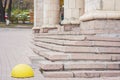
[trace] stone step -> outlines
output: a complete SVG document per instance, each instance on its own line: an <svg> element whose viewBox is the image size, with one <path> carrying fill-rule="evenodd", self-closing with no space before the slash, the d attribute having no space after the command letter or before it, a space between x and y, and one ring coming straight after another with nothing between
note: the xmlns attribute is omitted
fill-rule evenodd
<svg viewBox="0 0 120 80"><path fill-rule="evenodd" d="M34 61L45 60L45 58L40 56L29 56L30 61Z"/></svg>
<svg viewBox="0 0 120 80"><path fill-rule="evenodd" d="M57 27L41 27L40 32L40 33L44 33L53 32L51 31L56 32L58 31Z"/></svg>
<svg viewBox="0 0 120 80"><path fill-rule="evenodd" d="M92 41L105 41L116 42L120 42L120 37L108 37L96 36L87 36L87 39L85 40Z"/></svg>
<svg viewBox="0 0 120 80"><path fill-rule="evenodd" d="M33 44L37 46L45 48L51 50L60 52L71 53L98 53L103 54L101 53L106 54L119 54L120 52L120 48L118 47L86 47L82 46L84 47L80 46L65 46L53 44L50 44L42 42L34 42Z"/></svg>
<svg viewBox="0 0 120 80"><path fill-rule="evenodd" d="M100 78L104 77L120 77L120 71L116 71L118 70L114 71L61 71L57 72L59 71L56 71L52 72L54 71L50 72L43 72L43 75L48 78L99 78L102 77ZM99 80L97 79L95 79L95 80ZM112 78L110 79L113 80ZM77 79L79 80L81 79ZM92 80L94 80L92 79L90 79Z"/></svg>
<svg viewBox="0 0 120 80"><path fill-rule="evenodd" d="M100 36L94 35L96 36L91 35L93 36L87 35L59 35L55 34L57 35L53 34L55 35L45 34L40 34L42 35L39 34L34 36L36 38L47 38L51 39L64 40L69 40L73 41L71 40L76 41L84 41L82 40L91 41L102 41L115 42L120 42L120 38L118 37L106 37Z"/></svg>
<svg viewBox="0 0 120 80"><path fill-rule="evenodd" d="M72 31L64 31L66 32L62 31L58 31L54 33L48 32L50 33L40 33L36 35L95 35L96 33L92 31L88 30L89 31L78 31L74 30Z"/></svg>
<svg viewBox="0 0 120 80"><path fill-rule="evenodd" d="M37 42L43 42L47 43L60 45L67 46L88 46L97 47L95 46L100 47L120 47L120 42L113 42L99 41L76 41L62 40L51 39L45 38L35 38L34 41Z"/></svg>
<svg viewBox="0 0 120 80"><path fill-rule="evenodd" d="M93 61L58 61L54 62L48 61L41 61L39 62L40 68L42 71L65 71L67 70L67 71L71 70L69 71L74 70L120 70L120 65L119 67L120 63L120 62L107 62Z"/></svg>
<svg viewBox="0 0 120 80"><path fill-rule="evenodd" d="M41 35L43 36L35 36L35 38L39 38L37 39L42 38L54 39L59 40L68 40L81 41L85 40L85 36L81 36L77 35L78 36L72 35L45 35L47 36Z"/></svg>
<svg viewBox="0 0 120 80"><path fill-rule="evenodd" d="M75 61L77 62L74 61L70 61L72 62L67 62L63 64L64 66L64 70L120 70L120 65L119 67L120 63L120 62L105 62L91 61L85 61L81 62L83 61L77 61L79 62Z"/></svg>
<svg viewBox="0 0 120 80"><path fill-rule="evenodd" d="M78 26L78 28L73 28L72 31L64 31L52 30L53 32L51 34L51 31L48 33L45 34L54 35L58 34L67 35L65 34L74 35L89 35L102 34L106 34L104 33L109 34L119 34L120 32L120 30L116 29L118 30L109 29L108 31L108 29L104 30L96 29L98 30L80 30ZM45 33L40 33L40 35L43 35Z"/></svg>
<svg viewBox="0 0 120 80"><path fill-rule="evenodd" d="M72 61L73 60L74 61L81 60L96 61L120 61L120 55L118 54L96 54L92 53L94 54L90 53L92 54L88 53L80 53L76 54L70 53L64 54L66 53L60 52L50 51L50 50L35 46L32 46L32 50L39 55L42 56L47 59L51 61L69 61L67 60Z"/></svg>
<svg viewBox="0 0 120 80"><path fill-rule="evenodd" d="M36 35L95 35L97 33L92 30L91 32L90 30L86 31L78 31L75 29L72 30L74 31L59 31L52 33L51 32L47 33L40 33ZM96 30L100 33L101 31ZM79 28L78 27L78 29L79 29Z"/></svg>

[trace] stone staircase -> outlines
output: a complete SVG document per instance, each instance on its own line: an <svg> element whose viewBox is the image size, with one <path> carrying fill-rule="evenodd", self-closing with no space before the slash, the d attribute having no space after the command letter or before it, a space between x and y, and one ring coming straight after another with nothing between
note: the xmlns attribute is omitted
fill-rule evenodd
<svg viewBox="0 0 120 80"><path fill-rule="evenodd" d="M32 47L33 51L41 57L42 57L42 60L39 60L38 62L40 69L41 73L46 77L53 78L86 78L105 77L119 77L120 75L120 38L118 37L104 37L96 35L89 35L81 33L69 32L63 32L61 33L43 33L35 34L32 43L34 44Z"/></svg>

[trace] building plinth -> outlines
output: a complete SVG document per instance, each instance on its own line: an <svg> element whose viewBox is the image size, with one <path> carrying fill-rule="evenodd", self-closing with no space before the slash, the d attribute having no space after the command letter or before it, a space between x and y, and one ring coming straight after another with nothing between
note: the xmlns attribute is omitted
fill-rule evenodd
<svg viewBox="0 0 120 80"><path fill-rule="evenodd" d="M112 33L116 34L116 30L118 32L119 29L120 31L120 22L119 24L120 18L120 9L118 9L119 5L116 3L120 2L119 0L112 0L111 2L108 0L85 0L85 13L84 15L80 17L81 24L80 29L82 31L92 31L96 34L100 33L101 35L101 33L104 34L102 33L107 34L111 34L109 33L114 34Z"/></svg>

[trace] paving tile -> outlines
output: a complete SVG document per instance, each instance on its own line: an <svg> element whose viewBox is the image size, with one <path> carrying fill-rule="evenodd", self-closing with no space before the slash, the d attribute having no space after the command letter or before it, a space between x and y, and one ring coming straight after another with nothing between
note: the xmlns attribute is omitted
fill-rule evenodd
<svg viewBox="0 0 120 80"><path fill-rule="evenodd" d="M0 29L0 80L24 80L22 79L17 79L11 78L11 74L10 74L13 67L18 64L23 64L23 63L27 64L31 64L30 63L28 56L32 55L36 55L32 53L31 53L29 49L29 46L31 37L31 33L32 33L30 29L13 29L5 28L7 29L1 28ZM35 79L23 79L26 80L37 80ZM37 79L39 76L38 74L38 76Z"/></svg>

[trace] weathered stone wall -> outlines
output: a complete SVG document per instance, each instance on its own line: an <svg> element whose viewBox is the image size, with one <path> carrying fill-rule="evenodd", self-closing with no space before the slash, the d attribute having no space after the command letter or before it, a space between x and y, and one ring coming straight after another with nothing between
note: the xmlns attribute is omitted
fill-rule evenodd
<svg viewBox="0 0 120 80"><path fill-rule="evenodd" d="M83 16L84 10L84 0L64 0L64 22L63 20L62 24L79 24L79 18L82 14Z"/></svg>
<svg viewBox="0 0 120 80"><path fill-rule="evenodd" d="M85 0L85 12L92 12L90 11L98 10L102 9L102 3L101 5L102 0Z"/></svg>
<svg viewBox="0 0 120 80"><path fill-rule="evenodd" d="M36 25L36 13L37 15L36 8L36 0L34 0L34 28Z"/></svg>
<svg viewBox="0 0 120 80"><path fill-rule="evenodd" d="M88 12L96 10L105 10L109 11L107 10L111 11L111 10L115 11L119 11L120 9L120 4L119 6L120 0L85 0L85 12Z"/></svg>
<svg viewBox="0 0 120 80"><path fill-rule="evenodd" d="M43 14L42 15L43 11L43 3L42 5L43 0L34 0L34 6L35 4L34 9L34 27L40 27L42 25L43 21L43 16L42 18Z"/></svg>
<svg viewBox="0 0 120 80"><path fill-rule="evenodd" d="M39 7L40 5L39 9L40 7L39 14L36 16L40 16L39 20L41 21L38 22L36 22L40 24L40 26L43 25L43 1L45 0L40 0Z"/></svg>
<svg viewBox="0 0 120 80"><path fill-rule="evenodd" d="M85 0L85 14L81 17L80 18L81 21L87 21L85 20L89 21L87 20L101 19L120 19L120 4L119 6L120 0Z"/></svg>
<svg viewBox="0 0 120 80"><path fill-rule="evenodd" d="M82 20L80 28L81 31L85 31L94 33L98 35L99 34L108 34L113 35L113 34L117 35L119 33L120 29L120 22L119 24L120 18L120 0L85 0L85 13L84 15L80 17L81 22Z"/></svg>
<svg viewBox="0 0 120 80"><path fill-rule="evenodd" d="M60 1L58 0L44 0L43 5L44 3L43 14L43 24L44 26L48 25L52 25L50 26L55 25L59 24L59 17L60 5Z"/></svg>
<svg viewBox="0 0 120 80"><path fill-rule="evenodd" d="M120 11L120 0L102 0L103 8L103 10L109 10Z"/></svg>
<svg viewBox="0 0 120 80"><path fill-rule="evenodd" d="M47 26L50 26L51 24L52 28L54 24L55 25L59 24L59 20L60 16L59 18L60 5L60 1L58 0L34 0L34 6L35 4L34 9L34 14L35 12L34 20L35 18L34 23L34 27L40 27L45 26L43 27Z"/></svg>
<svg viewBox="0 0 120 80"><path fill-rule="evenodd" d="M75 18L79 18L79 16L83 14L83 7L84 3L83 5L83 0L64 0L65 5L64 3L65 14L64 12L65 16L65 18L73 18L71 17Z"/></svg>
<svg viewBox="0 0 120 80"><path fill-rule="evenodd" d="M64 21L63 19L62 24L80 24L80 21L81 19L81 21L85 21L99 19L120 19L120 4L119 6L120 0L64 0ZM40 27L41 25L42 27L49 26L47 27L51 26L54 27L54 26L59 24L60 20L60 14L59 16L60 10L60 0L34 0L35 2L35 8L34 15L35 13L34 20L35 18L34 26ZM79 17L80 17L80 19L79 21ZM79 16L81 16L83 17L81 17Z"/></svg>

